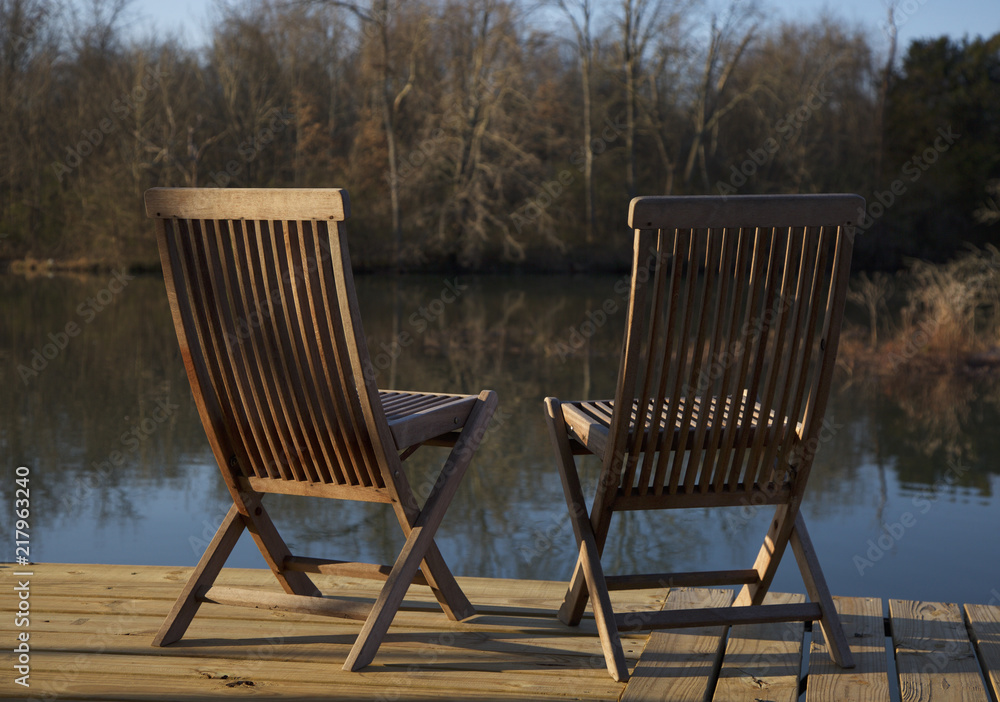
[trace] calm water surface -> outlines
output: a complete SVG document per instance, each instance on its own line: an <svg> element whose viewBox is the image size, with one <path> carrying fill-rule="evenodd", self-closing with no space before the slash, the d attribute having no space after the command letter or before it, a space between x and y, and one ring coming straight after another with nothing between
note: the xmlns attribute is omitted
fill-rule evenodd
<svg viewBox="0 0 1000 702"><path fill-rule="evenodd" d="M193 405L159 277L116 279L109 276L34 280L0 275L0 364L4 397L0 407L0 448L5 534L13 527L14 468L30 467L32 561L194 565L230 503ZM574 561L574 542L542 414L542 398L582 399L613 395L624 314L614 277L359 277L359 298L381 388L473 392L489 387L500 393L499 425L482 446L439 532L438 543L455 572L462 575L567 579ZM828 412L829 436L818 454L803 510L834 594L1000 604L1000 460L1000 383L990 379L929 378L892 386L859 379L840 372ZM751 566L768 521L770 509L616 515L604 561L609 572L742 568ZM391 563L401 544L397 522L386 506L270 496L271 512L294 553L312 556ZM775 582L776 590L804 591L790 551ZM263 559L245 536L228 564L263 568ZM419 473L440 465L440 449L424 449L410 459ZM13 536L4 540L3 561L14 560ZM591 460L583 469L592 480L599 466Z"/></svg>

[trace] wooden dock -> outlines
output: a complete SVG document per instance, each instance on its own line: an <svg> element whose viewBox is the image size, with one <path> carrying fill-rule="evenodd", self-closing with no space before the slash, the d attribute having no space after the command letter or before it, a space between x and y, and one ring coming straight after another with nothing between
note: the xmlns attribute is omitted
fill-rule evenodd
<svg viewBox="0 0 1000 702"><path fill-rule="evenodd" d="M360 628L360 622L204 604L184 639L168 648L153 648L149 643L191 570L187 568L77 564L39 564L30 566L1 565L4 664L0 676L0 697L75 700L212 700L226 696L260 700L471 700L738 700L747 702L808 700L997 701L1000 690L1000 606L915 602L869 598L836 598L858 667L843 671L830 662L818 627L810 632L801 623L645 632L622 637L632 677L626 685L610 680L591 617L576 629L564 626L553 616L566 587L558 582L459 578L479 614L464 623L448 622L425 587L412 587L372 665L354 674L340 668ZM714 588L613 592L617 610L727 604L732 593ZM314 576L324 593L371 601L378 582ZM278 590L269 570L225 570L218 583ZM17 684L12 651L19 631L30 631L30 689ZM18 599L13 587L29 579L30 628L11 627ZM800 595L776 595L776 600L795 600ZM20 571L32 571L30 578L14 578Z"/></svg>

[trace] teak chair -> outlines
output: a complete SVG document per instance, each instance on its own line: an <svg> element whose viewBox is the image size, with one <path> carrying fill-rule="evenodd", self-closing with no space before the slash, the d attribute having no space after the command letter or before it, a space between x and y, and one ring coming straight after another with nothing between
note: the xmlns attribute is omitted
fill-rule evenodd
<svg viewBox="0 0 1000 702"><path fill-rule="evenodd" d="M546 412L580 555L559 617L565 624L578 624L590 595L608 669L617 681L629 678L619 631L775 621L819 621L835 661L845 668L854 663L799 509L816 449L831 382L848 282L854 227L865 200L855 195L640 197L630 203L629 224L634 230L634 257L623 351L614 401L567 402L546 398ZM753 568L741 570L604 576L600 560L615 511L776 505L776 510ZM743 585L732 607L615 615L608 590L666 586ZM811 603L783 605L761 605L788 542L793 548ZM589 454L602 458L602 467L589 517L573 454Z"/></svg>
<svg viewBox="0 0 1000 702"><path fill-rule="evenodd" d="M429 585L448 618L460 620L475 614L432 539L486 429L498 401L492 390L470 395L378 391L356 301L345 223L350 213L347 192L335 189L156 189L145 192L147 215L154 218L169 303L195 402L233 504L154 640L159 647L181 638L202 602L290 610L366 621L343 668L355 671L371 662L411 582ZM389 503L407 539L393 567L292 556L260 500L265 492ZM285 594L212 586L243 530L249 531ZM424 443L453 447L423 506L419 506L402 467L403 460ZM386 580L374 606L322 597L307 573L341 574Z"/></svg>

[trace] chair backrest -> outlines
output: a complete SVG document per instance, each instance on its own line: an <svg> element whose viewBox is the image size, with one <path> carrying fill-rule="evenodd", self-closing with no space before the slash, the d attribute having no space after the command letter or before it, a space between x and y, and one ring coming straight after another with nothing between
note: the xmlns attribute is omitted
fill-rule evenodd
<svg viewBox="0 0 1000 702"><path fill-rule="evenodd" d="M346 191L334 189L238 189L156 188L145 193L147 215L156 218L159 249L171 311L194 397L214 452L230 488L241 487L245 479L254 490L335 496L378 501L390 501L398 462L379 400L357 305L346 237L349 202Z"/></svg>
<svg viewBox="0 0 1000 702"><path fill-rule="evenodd" d="M641 197L632 200L628 222L635 231L631 300L605 464L605 487L625 495L668 495L714 492L720 505L728 494L735 505L751 491L780 483L785 489L774 494L792 495L801 490L787 487L792 479L805 480L815 450L833 372L849 274L854 227L865 201L857 195ZM650 434L643 445L643 431L630 432L631 417L644 417Z"/></svg>

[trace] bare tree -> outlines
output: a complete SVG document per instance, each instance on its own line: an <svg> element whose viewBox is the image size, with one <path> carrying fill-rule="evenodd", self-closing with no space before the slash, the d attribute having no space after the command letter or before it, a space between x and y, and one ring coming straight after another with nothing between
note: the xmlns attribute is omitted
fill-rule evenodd
<svg viewBox="0 0 1000 702"><path fill-rule="evenodd" d="M650 50L651 56L639 85L643 88L638 95L638 110L641 121L640 132L653 140L663 169L663 184L661 192L668 195L673 192L677 161L676 156L681 150L681 115L685 81L689 72L688 57L693 52L689 37L690 29L689 16L695 0L674 0L660 20L655 36L655 46Z"/></svg>
<svg viewBox="0 0 1000 702"><path fill-rule="evenodd" d="M699 164L704 186L708 190L709 184L706 156L706 141L718 130L721 120L740 103L751 96L760 88L760 84L752 84L730 96L726 95L726 89L735 70L757 31L755 3L743 3L733 0L721 22L715 14L711 17L708 49L705 54L704 65L692 112L692 117L694 132L683 174L684 182L690 183L696 164Z"/></svg>
<svg viewBox="0 0 1000 702"><path fill-rule="evenodd" d="M881 76L876 107L875 142L875 183L881 185L883 148L885 135L885 111L891 77L894 66L897 49L897 26L895 14L899 0L886 0L887 19L882 29L889 39L889 50Z"/></svg>
<svg viewBox="0 0 1000 702"><path fill-rule="evenodd" d="M393 30L393 22L401 9L391 0L371 0L370 5L366 8L357 3L338 0L327 0L331 5L348 9L362 22L364 36L369 40L370 46L377 47L375 56L371 62L377 73L377 90L376 97L384 128L387 150L388 179L392 223L393 261L397 268L401 263L402 240L400 205L399 153L397 127L400 110L404 100L413 89L416 73L417 54L422 43L428 40L425 26L409 36L410 44L404 77L397 77L394 67L394 43L397 39Z"/></svg>
<svg viewBox="0 0 1000 702"><path fill-rule="evenodd" d="M589 244L593 241L594 219L593 158L592 141L593 137L592 124L592 97L591 84L593 64L593 43L591 31L591 21L594 9L592 0L557 0L559 6L570 21L576 40L576 47L580 63L583 118L583 162L586 229L586 240Z"/></svg>
<svg viewBox="0 0 1000 702"><path fill-rule="evenodd" d="M624 74L625 100L625 115L626 187L630 198L637 194L636 177L635 138L636 132L637 90L642 59L656 26L656 21L662 9L663 0L622 0L620 23L621 43L621 55Z"/></svg>

